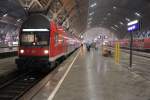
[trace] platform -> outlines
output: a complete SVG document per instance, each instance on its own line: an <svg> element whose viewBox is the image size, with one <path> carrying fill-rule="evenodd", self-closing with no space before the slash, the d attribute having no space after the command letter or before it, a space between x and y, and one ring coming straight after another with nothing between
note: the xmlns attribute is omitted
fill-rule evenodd
<svg viewBox="0 0 150 100"><path fill-rule="evenodd" d="M14 47L10 48L0 48L0 59L11 57L17 56L18 52L17 54L18 47Z"/></svg>
<svg viewBox="0 0 150 100"><path fill-rule="evenodd" d="M1 53L14 52L18 50L18 48L17 47L14 47L10 48L0 48L0 53Z"/></svg>
<svg viewBox="0 0 150 100"><path fill-rule="evenodd" d="M0 59L0 78L2 76L6 76L8 74L17 70L15 62L16 57L12 57L8 58Z"/></svg>
<svg viewBox="0 0 150 100"><path fill-rule="evenodd" d="M32 99L35 100L149 100L150 98L150 81L149 81L141 76L135 72L121 65L121 64L117 65L114 63L114 59L111 57L103 57L101 56L101 52L100 50L96 50L94 49L89 52L88 52L84 49L81 48L78 54L79 54L77 58L71 67L71 69L67 75L62 83L63 84L58 84L54 90L51 92L47 90L51 89L50 90L52 89L51 85L47 85ZM45 95L49 94L49 96Z"/></svg>
<svg viewBox="0 0 150 100"><path fill-rule="evenodd" d="M148 57L146 57L138 55L133 55L133 59L132 68L130 68L131 71L136 73L137 74L138 74L147 80L150 80L150 58ZM121 53L121 61L120 62L121 66L128 68L129 68L129 55L130 57L129 53L125 52L122 50Z"/></svg>

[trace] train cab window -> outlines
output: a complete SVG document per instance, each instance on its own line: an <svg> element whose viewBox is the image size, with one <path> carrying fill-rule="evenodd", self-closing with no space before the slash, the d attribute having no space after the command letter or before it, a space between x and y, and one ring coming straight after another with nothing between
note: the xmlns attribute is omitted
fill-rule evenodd
<svg viewBox="0 0 150 100"><path fill-rule="evenodd" d="M21 41L20 40L21 44L20 42L21 45L26 45L30 46L34 45L32 46L48 46L49 42L49 32L41 32L37 31L39 32L35 31L37 32L22 32L21 35L21 39L20 37Z"/></svg>

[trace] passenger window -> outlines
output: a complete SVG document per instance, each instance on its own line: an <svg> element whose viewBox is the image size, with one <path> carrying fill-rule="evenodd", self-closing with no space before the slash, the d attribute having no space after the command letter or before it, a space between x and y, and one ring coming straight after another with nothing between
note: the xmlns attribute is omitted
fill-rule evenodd
<svg viewBox="0 0 150 100"><path fill-rule="evenodd" d="M59 45L58 44L58 40L59 36L58 38L58 33L55 33L55 41L54 39L55 43L55 46Z"/></svg>
<svg viewBox="0 0 150 100"><path fill-rule="evenodd" d="M64 46L65 45L65 41L63 35L62 37L62 45Z"/></svg>

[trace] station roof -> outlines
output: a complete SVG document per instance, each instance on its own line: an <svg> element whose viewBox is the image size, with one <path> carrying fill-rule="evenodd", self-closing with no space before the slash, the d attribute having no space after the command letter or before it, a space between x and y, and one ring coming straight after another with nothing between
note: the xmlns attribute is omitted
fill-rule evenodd
<svg viewBox="0 0 150 100"><path fill-rule="evenodd" d="M98 0L1 0L0 3L0 16L2 17L7 16L5 15L10 16L18 21L20 18L24 19L27 15L25 12L29 12L31 13L40 11L45 13L51 18L56 19L61 18L65 23L65 25L77 33L77 32L80 33L84 31L89 28L96 27L102 27L106 28L114 33L119 37L123 37L127 32L127 23L130 21L137 19L141 20L143 29L145 30L145 29L149 28L150 14L149 10L150 8L150 1L148 0ZM20 4L25 11L24 13L21 8L20 10Z"/></svg>

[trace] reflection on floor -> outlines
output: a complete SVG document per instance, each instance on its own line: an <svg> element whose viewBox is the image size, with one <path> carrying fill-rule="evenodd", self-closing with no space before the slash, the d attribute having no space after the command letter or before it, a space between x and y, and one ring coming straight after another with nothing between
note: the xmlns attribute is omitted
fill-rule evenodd
<svg viewBox="0 0 150 100"><path fill-rule="evenodd" d="M92 48L90 52L87 52L85 48L81 48L80 53L80 55L73 65L71 70L64 81L56 95L55 94L54 100L150 100L150 82L134 72L129 71L127 68L123 67L120 65L115 65L114 63L114 59L111 57L102 57L101 54L101 49L97 50L93 49Z"/></svg>

